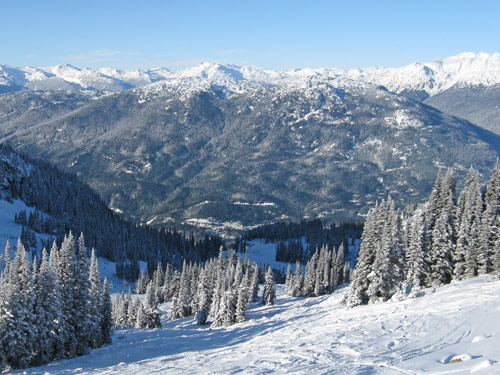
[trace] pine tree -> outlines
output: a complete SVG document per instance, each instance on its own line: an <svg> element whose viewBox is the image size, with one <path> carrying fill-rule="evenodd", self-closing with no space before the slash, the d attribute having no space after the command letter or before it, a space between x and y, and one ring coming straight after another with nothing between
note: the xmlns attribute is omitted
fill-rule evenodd
<svg viewBox="0 0 500 375"><path fill-rule="evenodd" d="M265 281L262 299L262 303L266 305L273 305L276 297L276 290L273 272L270 266L269 266L265 276Z"/></svg>
<svg viewBox="0 0 500 375"><path fill-rule="evenodd" d="M64 353L64 343L62 339L64 336L61 332L61 327L59 323L62 319L61 312L61 303L59 293L59 288L57 282L57 278L52 268L50 267L48 255L45 248L42 251L41 263L35 279L35 287L36 301L34 306L35 322L37 329L37 336L33 340L37 343L38 349L32 364L36 366L46 363L54 359L58 359L62 357Z"/></svg>
<svg viewBox="0 0 500 375"><path fill-rule="evenodd" d="M475 276L478 270L477 257L477 253L479 246L479 236L482 201L479 185L477 172L471 168L467 176L463 187L457 202L456 216L457 224L457 232L456 249L453 257L454 265L454 277L458 279Z"/></svg>
<svg viewBox="0 0 500 375"><path fill-rule="evenodd" d="M77 352L77 345L76 328L80 322L76 321L77 317L75 309L79 307L75 300L75 291L78 287L77 282L76 254L74 244L74 238L70 232L64 239L59 251L57 271L58 280L60 288L61 301L64 323L64 332L66 332L65 345L66 357L74 357Z"/></svg>
<svg viewBox="0 0 500 375"><path fill-rule="evenodd" d="M105 277L103 285L102 296L100 308L100 313L102 318L101 323L101 336L103 344L109 344L112 342L111 338L111 334L113 329L112 310L112 305L108 282Z"/></svg>
<svg viewBox="0 0 500 375"><path fill-rule="evenodd" d="M410 220L409 247L408 247L406 256L407 262L407 272L406 283L410 286L413 291L416 291L423 287L425 274L426 274L424 258L424 230L425 232L424 215L422 210L418 210Z"/></svg>
<svg viewBox="0 0 500 375"><path fill-rule="evenodd" d="M291 264L288 264L287 269L285 283L285 292L289 295L291 295L291 289L293 281L292 280Z"/></svg>
<svg viewBox="0 0 500 375"><path fill-rule="evenodd" d="M212 299L211 283L210 276L208 268L205 268L202 272L200 278L199 285L198 283L199 304L195 319L198 325L202 325L206 324L209 316Z"/></svg>
<svg viewBox="0 0 500 375"><path fill-rule="evenodd" d="M144 307L142 303L139 303L137 313L137 319L135 324L135 328L144 329L142 328L147 328L148 323L148 319L144 309Z"/></svg>
<svg viewBox="0 0 500 375"><path fill-rule="evenodd" d="M432 260L430 277L432 284L437 285L447 284L451 281L453 269L452 264L452 255L454 251L455 244L454 237L454 230L453 226L454 222L453 216L454 207L450 197L448 197L448 203L442 210L437 219L433 230L431 254L430 256Z"/></svg>
<svg viewBox="0 0 500 375"><path fill-rule="evenodd" d="M480 227L479 239L478 260L479 274L483 274L500 270L495 265L495 257L497 250L496 244L500 241L500 163L498 159L491 173L484 196L484 201L485 209L482 215Z"/></svg>
<svg viewBox="0 0 500 375"><path fill-rule="evenodd" d="M92 332L92 323L89 319L91 305L89 292L90 288L89 271L89 265L87 251L82 233L79 239L77 269L73 303L74 301L73 315L74 313L74 324L76 340L76 354L77 356L85 354L89 351L89 344L91 340L90 336Z"/></svg>
<svg viewBox="0 0 500 375"><path fill-rule="evenodd" d="M89 278L90 283L89 296L89 317L88 315L90 329L89 340L89 344L90 348L94 349L102 346L101 322L102 318L100 308L102 303L101 284L97 260L94 249L92 249L91 256Z"/></svg>
<svg viewBox="0 0 500 375"><path fill-rule="evenodd" d="M6 275L6 279L2 280L3 300L0 306L0 358L2 363L9 369L16 369L28 367L33 359L33 337L36 337L38 333L34 321L35 318L32 312L33 305L35 301L33 289L33 282L29 263L26 251L19 238L15 258L9 267L9 275Z"/></svg>
<svg viewBox="0 0 500 375"><path fill-rule="evenodd" d="M315 287L316 283L317 275L317 266L319 258L318 252L316 251L306 265L304 280L303 292L306 297L314 296Z"/></svg>
<svg viewBox="0 0 500 375"><path fill-rule="evenodd" d="M362 236L362 240L359 252L356 266L351 276L351 285L349 291L346 295L345 302L348 306L354 306L367 303L369 298L367 292L369 285L369 280L368 275L371 273L377 250L379 241L379 233L381 232L380 223L385 218L381 218L380 212L385 210L385 205L383 201L380 205L377 205L368 212L366 219Z"/></svg>
<svg viewBox="0 0 500 375"><path fill-rule="evenodd" d="M258 298L259 286L259 269L257 264L255 264L254 269L252 273L252 277L250 289L251 291L251 300L252 302L256 302L260 299Z"/></svg>
<svg viewBox="0 0 500 375"><path fill-rule="evenodd" d="M11 261L11 247L9 241L6 241L6 243L4 253L4 263L5 261L4 271L3 271L5 275L8 275L9 273L9 268Z"/></svg>
<svg viewBox="0 0 500 375"><path fill-rule="evenodd" d="M139 308L139 306L141 303L139 297L136 297L134 301L134 302L129 304L127 316L128 318L128 326L133 327L135 327L137 320L137 316Z"/></svg>
<svg viewBox="0 0 500 375"><path fill-rule="evenodd" d="M344 266L345 252L343 243L341 243L337 251L337 253L335 259L335 263L332 267L334 271L332 275L332 281L333 289L332 291L339 285L343 284L344 280L343 270Z"/></svg>
<svg viewBox="0 0 500 375"><path fill-rule="evenodd" d="M238 289L237 301L236 305L235 320L237 322L242 322L246 320L246 312L250 299L250 295L249 291L250 281L249 269L248 267Z"/></svg>
<svg viewBox="0 0 500 375"><path fill-rule="evenodd" d="M289 295L293 297L301 296L302 295L303 285L303 275L301 271L302 266L301 265L299 261L297 261L295 266L295 270L292 279L291 285L291 289Z"/></svg>

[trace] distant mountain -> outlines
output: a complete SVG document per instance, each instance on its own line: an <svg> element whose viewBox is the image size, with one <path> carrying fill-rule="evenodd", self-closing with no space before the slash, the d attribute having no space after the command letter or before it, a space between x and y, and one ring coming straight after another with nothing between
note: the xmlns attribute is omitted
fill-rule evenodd
<svg viewBox="0 0 500 375"><path fill-rule="evenodd" d="M488 169L499 155L500 145L499 137L468 122L448 115L376 84L309 70L290 72L286 75L256 69L214 64L203 64L161 81L112 95L95 96L87 92L22 91L0 95L0 139L31 155L50 160L62 168L76 173L93 187L114 210L152 224L169 225L190 224L209 227L238 228L280 218L326 217L339 220L356 218L388 193L398 202L418 201L428 195L439 167L455 167L459 176L472 165L481 170Z"/></svg>
<svg viewBox="0 0 500 375"><path fill-rule="evenodd" d="M455 87L486 86L500 84L500 54L474 53L463 53L455 56L426 63L415 63L399 68L373 68L344 70L335 68L301 69L280 72L254 67L240 67L233 65L226 65L206 63L177 72L172 72L164 68L145 70L120 70L112 68L102 68L97 70L76 68L70 65L61 65L43 68L26 67L22 68L0 65L0 83L5 93L10 86L12 92L21 89L44 90L64 90L87 89L114 92L120 92L135 87L143 86L160 81L172 82L193 79L197 81L206 81L226 85L231 81L248 81L278 84L283 81L296 77L321 77L337 81L360 81L384 86L389 90L399 94L406 92L424 92L429 97Z"/></svg>
<svg viewBox="0 0 500 375"><path fill-rule="evenodd" d="M180 85L208 86L217 85L230 90L236 90L243 81L249 86L257 86L265 84L280 85L297 79L308 78L326 79L336 86L342 86L349 82L354 84L361 83L382 86L393 92L435 107L449 114L461 117L479 126L499 134L500 115L498 111L500 79L500 54L474 53L470 52L426 63L415 63L399 68L373 68L344 70L334 68L302 69L279 72L253 67L243 67L206 63L177 72L172 72L164 68L144 70L121 70L112 68L90 69L81 69L68 65L41 68L27 67L22 68L0 65L0 93L15 92L23 90L88 91L87 95L103 95L149 85L156 82L161 82L166 86L174 87Z"/></svg>

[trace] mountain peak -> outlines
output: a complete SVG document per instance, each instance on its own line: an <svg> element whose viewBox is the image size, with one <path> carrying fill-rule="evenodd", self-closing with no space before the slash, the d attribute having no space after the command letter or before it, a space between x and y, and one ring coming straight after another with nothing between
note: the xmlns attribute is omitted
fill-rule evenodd
<svg viewBox="0 0 500 375"><path fill-rule="evenodd" d="M0 78L3 85L17 89L21 87L40 90L59 89L67 90L82 89L91 89L114 92L147 85L164 80L169 87L190 84L194 87L205 86L213 84L239 92L246 84L274 84L306 81L312 79L325 79L332 83L361 82L385 87L397 93L407 90L416 90L423 91L432 96L453 86L489 85L500 84L500 53L484 53L464 52L457 55L424 63L417 62L398 68L373 68L344 70L333 68L306 68L283 71L276 71L250 66L240 67L236 65L207 62L175 72L162 68L146 70L123 70L110 67L106 67L95 70L87 68L81 69L68 64L62 64L52 67L36 68L32 67L18 68L0 65Z"/></svg>

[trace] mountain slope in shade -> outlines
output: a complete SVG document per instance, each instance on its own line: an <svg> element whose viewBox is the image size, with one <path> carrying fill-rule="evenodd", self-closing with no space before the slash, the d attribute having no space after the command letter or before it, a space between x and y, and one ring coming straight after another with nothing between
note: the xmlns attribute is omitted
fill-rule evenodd
<svg viewBox="0 0 500 375"><path fill-rule="evenodd" d="M48 159L63 168L74 172L96 189L114 209L153 224L179 224L202 219L237 225L252 225L279 218L299 220L305 216L341 219L352 219L389 194L402 204L428 197L439 167L453 167L459 177L472 165L486 173L500 151L499 137L467 122L444 114L432 108L369 84L339 83L323 77L296 76L275 85L239 79L237 73L225 74L225 67L219 66L209 72L215 80L205 81L197 74L172 84L166 81L96 99L80 94L31 92L0 95L0 139L35 156Z"/></svg>

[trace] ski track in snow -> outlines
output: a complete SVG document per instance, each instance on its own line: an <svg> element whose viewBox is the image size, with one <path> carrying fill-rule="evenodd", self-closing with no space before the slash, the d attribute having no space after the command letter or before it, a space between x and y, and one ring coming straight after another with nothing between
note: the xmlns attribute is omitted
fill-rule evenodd
<svg viewBox="0 0 500 375"><path fill-rule="evenodd" d="M492 276L483 276L474 279L445 286L434 292L428 290L426 296L395 302L388 302L348 309L341 306L340 302L346 289L341 289L332 295L314 298L291 298L284 295L282 287L277 288L279 295L275 305L267 307L255 304L250 307L247 321L230 327L213 329L197 326L191 317L175 321L164 320L162 330L118 330L113 336L113 343L86 356L54 362L41 367L13 372L25 374L207 374L361 374L500 374L500 280ZM162 306L166 313L169 304Z"/></svg>

